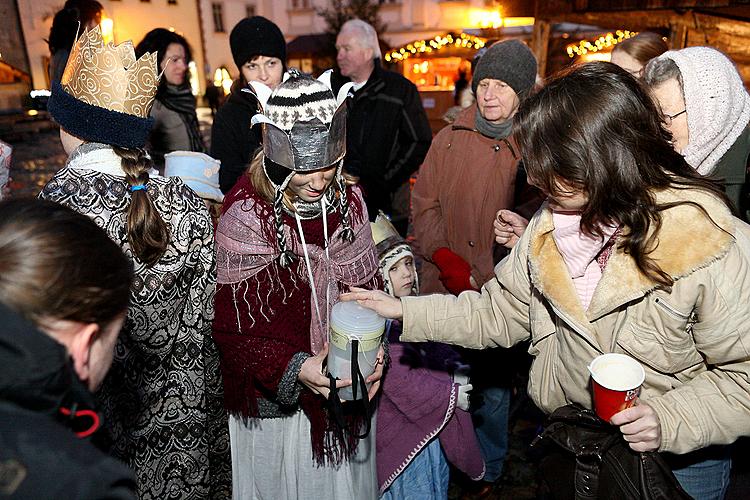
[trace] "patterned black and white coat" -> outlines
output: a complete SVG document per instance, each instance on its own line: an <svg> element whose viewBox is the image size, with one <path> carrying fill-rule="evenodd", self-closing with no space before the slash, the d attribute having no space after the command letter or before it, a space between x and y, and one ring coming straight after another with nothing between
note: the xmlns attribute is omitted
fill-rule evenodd
<svg viewBox="0 0 750 500"><path fill-rule="evenodd" d="M38 197L58 202L92 218L123 250L133 261L135 274L130 306L116 349L113 365L97 397L112 439L111 453L129 465L137 474L139 499L192 498L229 498L231 494L231 468L226 414L224 410L218 352L211 336L215 282L215 251L212 222L204 202L178 178L151 177L146 186L157 212L168 225L171 237L167 252L150 268L133 256L127 237L127 213L131 197L118 157L110 147L100 144L86 143L73 152L67 164L44 187Z"/></svg>

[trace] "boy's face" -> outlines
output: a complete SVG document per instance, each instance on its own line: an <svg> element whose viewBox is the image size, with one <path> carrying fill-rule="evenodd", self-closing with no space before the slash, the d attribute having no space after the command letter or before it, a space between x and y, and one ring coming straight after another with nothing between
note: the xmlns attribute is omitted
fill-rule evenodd
<svg viewBox="0 0 750 500"><path fill-rule="evenodd" d="M394 296L398 298L411 295L414 282L416 276L414 268L413 258L410 256L405 256L389 269L389 277Z"/></svg>

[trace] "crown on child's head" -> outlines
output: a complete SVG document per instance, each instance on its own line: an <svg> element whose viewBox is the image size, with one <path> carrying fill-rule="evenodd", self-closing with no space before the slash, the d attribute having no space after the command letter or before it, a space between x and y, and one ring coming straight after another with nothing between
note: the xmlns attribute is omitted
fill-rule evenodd
<svg viewBox="0 0 750 500"><path fill-rule="evenodd" d="M378 213L375 221L371 223L371 230L377 253L380 259L388 250L400 244L405 244L405 241L392 224L386 215L382 211Z"/></svg>
<svg viewBox="0 0 750 500"><path fill-rule="evenodd" d="M159 79L157 60L157 53L147 53L137 60L132 42L127 41L115 46L112 42L104 43L99 25L84 32L74 43L60 83L65 91L73 97L90 105L143 118L148 117L158 87Z"/></svg>

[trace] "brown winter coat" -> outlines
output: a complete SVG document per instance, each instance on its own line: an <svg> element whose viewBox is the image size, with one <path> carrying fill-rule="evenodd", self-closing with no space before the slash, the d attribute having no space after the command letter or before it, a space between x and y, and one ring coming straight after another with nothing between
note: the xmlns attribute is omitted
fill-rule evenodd
<svg viewBox="0 0 750 500"><path fill-rule="evenodd" d="M454 123L443 128L434 139L419 173L412 195L411 205L417 252L424 258L420 274L420 286L422 293L447 292L438 278L439 270L431 261L433 253L439 248L447 247L471 264L471 275L479 286L494 276L493 247L494 243L493 220L498 209L513 209L517 169L520 158L519 150L511 135L508 140L494 140L480 134L475 127L476 103L462 111Z"/></svg>
<svg viewBox="0 0 750 500"><path fill-rule="evenodd" d="M664 289L638 271L633 259L618 247L612 252L587 310L582 307L565 264L554 243L552 214L547 207L538 212L508 258L496 267L496 277L485 284L481 292L464 292L458 297L439 295L402 298L404 313L402 341L440 341L474 348L512 345L531 337L529 352L534 358L529 377L529 393L538 407L548 413L570 402L592 407L587 366L600 353L615 352L631 355L643 365L646 373L641 398L658 413L662 434L661 451L685 453L714 444L727 444L750 432L750 234L750 226L733 217L719 200L702 192L671 190L656 194L658 203L689 200L701 205L710 215L710 219L694 206L683 204L663 211L657 246L650 255L675 281L671 289Z"/></svg>

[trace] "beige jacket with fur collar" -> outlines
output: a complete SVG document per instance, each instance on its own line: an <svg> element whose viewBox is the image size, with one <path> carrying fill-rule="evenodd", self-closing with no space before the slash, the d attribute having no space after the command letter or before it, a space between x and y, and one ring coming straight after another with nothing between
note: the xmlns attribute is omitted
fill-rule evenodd
<svg viewBox="0 0 750 500"><path fill-rule="evenodd" d="M592 408L587 366L598 354L610 352L626 353L640 361L647 372L641 397L656 410L662 425L662 451L684 453L713 444L731 443L741 435L750 435L750 227L731 216L729 210L715 198L702 192L669 190L658 194L659 202L690 200L704 206L712 221L694 206L682 205L664 211L658 246L652 254L662 268L676 279L671 291L662 289L638 271L633 260L618 248L612 253L587 311L583 311L572 281L552 238L552 212L545 206L535 215L526 233L510 255L495 268L496 278L486 283L480 292L465 292L458 297L439 295L404 298L404 341L436 340L474 348L509 346L532 337L529 352L534 356L528 389L535 403L547 413L573 401Z"/></svg>

